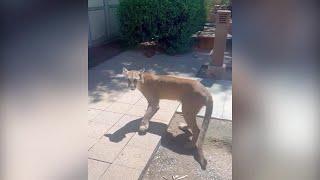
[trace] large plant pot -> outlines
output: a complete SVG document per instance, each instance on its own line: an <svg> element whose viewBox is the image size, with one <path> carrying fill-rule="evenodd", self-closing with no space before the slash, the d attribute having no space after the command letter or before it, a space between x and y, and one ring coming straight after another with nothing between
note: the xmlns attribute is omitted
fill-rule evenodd
<svg viewBox="0 0 320 180"><path fill-rule="evenodd" d="M198 36L198 48L204 50L208 50L213 49L214 45L214 35L212 36L205 36L202 35Z"/></svg>
<svg viewBox="0 0 320 180"><path fill-rule="evenodd" d="M215 28L206 26L208 27L204 27L204 30L199 32L195 35L192 37L196 38L196 43L197 41L196 47L201 50L209 50L213 49L214 45L215 33Z"/></svg>
<svg viewBox="0 0 320 180"><path fill-rule="evenodd" d="M157 47L157 43L153 41L149 41L151 42L144 42L139 44L139 49L143 52L144 56L148 57L149 58L150 58L155 55L158 48Z"/></svg>

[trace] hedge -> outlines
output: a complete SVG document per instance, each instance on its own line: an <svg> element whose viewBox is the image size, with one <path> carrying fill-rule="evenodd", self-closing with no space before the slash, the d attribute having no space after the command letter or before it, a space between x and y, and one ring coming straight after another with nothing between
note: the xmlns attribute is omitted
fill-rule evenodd
<svg viewBox="0 0 320 180"><path fill-rule="evenodd" d="M204 4L203 0L120 0L118 11L120 23L121 38L130 46L134 46L142 42L149 41L156 41L160 47L161 47L169 54L181 53L189 50L192 45L192 34L202 29L206 16Z"/></svg>

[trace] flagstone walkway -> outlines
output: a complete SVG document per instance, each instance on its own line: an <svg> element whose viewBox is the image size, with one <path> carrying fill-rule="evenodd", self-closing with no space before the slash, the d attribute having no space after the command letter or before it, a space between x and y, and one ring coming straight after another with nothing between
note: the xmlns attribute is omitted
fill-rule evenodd
<svg viewBox="0 0 320 180"><path fill-rule="evenodd" d="M146 100L139 91L132 91L124 94L116 101L111 103L107 103L103 106L91 107L89 110L89 147L88 159L89 169L89 179L123 179L127 180L132 179L138 179L141 173L147 165L148 161L156 149L160 141L162 133L165 132L166 128L177 108L179 103L175 101L168 101L164 100L160 102L160 109L153 118L150 123L150 129L146 135L139 135L137 132L139 123L145 112L147 105Z"/></svg>

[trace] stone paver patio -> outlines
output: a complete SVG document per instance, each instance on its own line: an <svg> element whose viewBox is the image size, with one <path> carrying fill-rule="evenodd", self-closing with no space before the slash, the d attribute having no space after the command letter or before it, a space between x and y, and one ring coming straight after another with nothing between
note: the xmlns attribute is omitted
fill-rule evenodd
<svg viewBox="0 0 320 180"><path fill-rule="evenodd" d="M145 135L139 135L137 132L140 119L142 118L146 109L146 100L138 90L124 93L116 102L111 103L103 108L99 105L98 109L90 108L89 111L89 130L88 135L89 141L88 148L89 179L138 179L141 173L146 166L148 161L158 146L161 136L165 131L173 115L178 107L179 103L175 101L162 100L160 104L161 109L154 116L150 123L150 131Z"/></svg>
<svg viewBox="0 0 320 180"><path fill-rule="evenodd" d="M127 84L121 73L124 66L130 69L135 69L146 68L147 71L152 71L158 74L169 74L190 77L194 77L201 65L209 61L208 54L200 54L192 53L176 56L170 56L158 54L151 58L146 58L140 52L132 51L126 51L99 65L89 70L89 88L88 131L88 179L100 179L135 180L139 178L159 144L162 134L165 132L170 121L179 106L179 102L175 101L163 100L160 103L160 109L154 116L151 121L149 130L146 135L139 135L137 132L140 121L144 114L147 107L147 101L138 90L131 91L127 88ZM217 100L217 111L212 113L219 118L232 119L231 114L231 82L216 81L214 82L209 82L211 91Z"/></svg>

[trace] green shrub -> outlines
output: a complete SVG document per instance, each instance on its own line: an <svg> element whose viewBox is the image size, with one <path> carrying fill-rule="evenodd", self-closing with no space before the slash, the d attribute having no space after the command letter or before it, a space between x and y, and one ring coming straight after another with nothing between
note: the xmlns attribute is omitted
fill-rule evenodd
<svg viewBox="0 0 320 180"><path fill-rule="evenodd" d="M120 0L120 4L118 9L120 22L121 37L129 46L134 46L141 42L148 41L157 41L162 48L169 54L180 53L189 50L192 44L192 40L191 35L199 30L201 30L205 21L205 9L203 0Z"/></svg>

